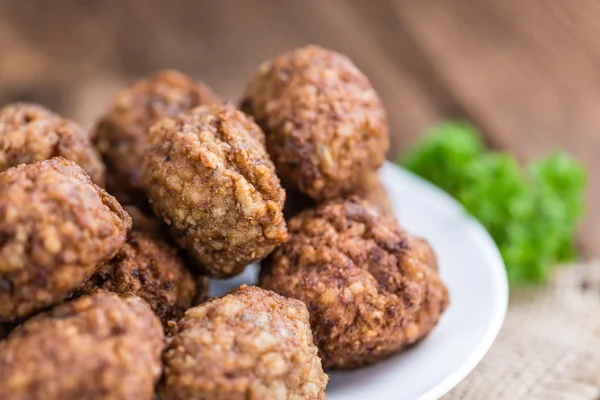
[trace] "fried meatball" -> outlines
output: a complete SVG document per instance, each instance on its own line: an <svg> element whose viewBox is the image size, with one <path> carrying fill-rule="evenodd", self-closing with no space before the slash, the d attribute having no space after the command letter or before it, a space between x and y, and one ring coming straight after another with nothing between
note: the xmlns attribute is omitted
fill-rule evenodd
<svg viewBox="0 0 600 400"><path fill-rule="evenodd" d="M171 117L201 105L214 103L220 101L208 86L200 82L195 82L180 72L169 70L162 70L144 80L140 80L121 92L116 96L112 107L98 123L94 135L94 141L101 153L108 169L107 190L124 204L136 204L143 207L147 206L141 185L141 163L143 150L146 144L149 127L164 117Z"/></svg>
<svg viewBox="0 0 600 400"><path fill-rule="evenodd" d="M198 290L202 293L206 293L207 280L203 277L197 282L177 254L177 250L163 242L153 239L142 233L134 231L130 233L128 240L115 257L104 264L79 291L79 294L91 292L97 289L101 289L121 293L130 293L138 296L147 302L166 328L168 320L177 320L181 318L186 310L194 305L197 291L196 282L200 286Z"/></svg>
<svg viewBox="0 0 600 400"><path fill-rule="evenodd" d="M0 172L23 163L29 164L59 156L77 163L92 179L98 186L104 186L105 180L105 168L98 153L92 144L86 131L72 121L64 118L39 105L22 103L14 103L6 106L0 110Z"/></svg>
<svg viewBox="0 0 600 400"><path fill-rule="evenodd" d="M310 313L315 342L319 348L324 368L351 368L375 362L415 342L427 333L420 328L431 330L448 304L447 291L434 269L426 265L411 245L412 241L398 226L366 201L354 197L349 199L330 201L312 210L305 211L289 221L290 239L264 261L260 276L260 285L282 295L299 299L305 303Z"/></svg>
<svg viewBox="0 0 600 400"><path fill-rule="evenodd" d="M287 232L282 211L285 195L268 154L259 139L263 135L258 126L242 113L229 104L202 106L172 119L166 119L151 127L148 145L143 162L144 184L155 211L171 228L173 239L201 263L206 272L213 277L229 277L240 273L247 264L265 257L279 244L286 240Z"/></svg>
<svg viewBox="0 0 600 400"><path fill-rule="evenodd" d="M90 277L99 267L101 263L115 255L124 243L132 220L115 199L93 183L87 174L73 162L60 158L53 159L32 164L22 164L0 173L0 322L17 319L62 300Z"/></svg>
<svg viewBox="0 0 600 400"><path fill-rule="evenodd" d="M154 386L161 373L161 354L164 338L160 323L145 302L135 296L121 297L112 293L98 293L60 305L48 312L35 316L14 330L5 341L0 342L0 398L28 400L40 399L51 400L75 399L130 400L152 400L154 392Z"/></svg>
<svg viewBox="0 0 600 400"><path fill-rule="evenodd" d="M389 146L389 139L386 113L378 96L367 79L348 58L335 52L316 46L307 46L278 56L262 64L247 88L242 103L242 110L253 116L265 132L268 150L285 185L293 185L316 200L323 200L348 195L359 183L359 178L364 170L375 170L382 164Z"/></svg>
<svg viewBox="0 0 600 400"><path fill-rule="evenodd" d="M172 341L167 344L163 357L165 371L160 390L163 400L185 399L220 400L308 400L326 399L324 392L328 377L324 373L313 342L308 320L308 313L305 305L299 301L285 298L269 291L244 285L221 298L214 298L202 305L188 310L183 318L177 325Z"/></svg>

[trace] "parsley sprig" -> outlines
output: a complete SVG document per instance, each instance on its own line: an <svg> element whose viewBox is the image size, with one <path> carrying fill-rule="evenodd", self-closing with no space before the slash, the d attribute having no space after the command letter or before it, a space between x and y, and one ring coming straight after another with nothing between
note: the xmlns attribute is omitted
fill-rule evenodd
<svg viewBox="0 0 600 400"><path fill-rule="evenodd" d="M399 164L439 186L457 199L467 211L479 220L488 230L496 242L503 256L511 283L538 282L546 279L550 268L558 263L569 261L576 257L575 234L577 225L584 211L584 194L586 183L586 171L581 164L563 152L557 152L539 159L522 168L511 154L490 151L486 148L475 128L465 122L447 122L434 127L418 145L399 158Z"/></svg>

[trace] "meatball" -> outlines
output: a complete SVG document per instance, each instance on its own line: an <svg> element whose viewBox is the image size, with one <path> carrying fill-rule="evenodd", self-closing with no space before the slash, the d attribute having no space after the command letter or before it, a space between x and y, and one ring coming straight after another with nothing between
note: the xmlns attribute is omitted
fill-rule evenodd
<svg viewBox="0 0 600 400"><path fill-rule="evenodd" d="M92 275L99 267L101 263L114 256L124 243L131 224L131 219L115 199L93 183L87 174L73 162L60 158L53 159L32 164L22 164L0 173L0 322L14 320L63 300Z"/></svg>
<svg viewBox="0 0 600 400"><path fill-rule="evenodd" d="M134 296L122 297L112 293L98 293L60 305L48 312L35 316L14 330L5 341L0 342L0 399L37 399L56 400L69 399L106 400L153 399L154 386L161 373L161 354L164 338L160 323L144 301Z"/></svg>
<svg viewBox="0 0 600 400"><path fill-rule="evenodd" d="M354 197L346 200L329 201L312 210L305 211L289 221L290 239L264 261L260 276L260 285L282 295L299 299L306 304L310 314L315 343L319 348L324 368L351 368L371 363L400 350L425 336L433 327L448 304L448 293L435 270L423 262L422 253L413 248L411 238L391 219L380 213L367 201Z"/></svg>
<svg viewBox="0 0 600 400"><path fill-rule="evenodd" d="M269 291L244 285L221 298L214 298L202 305L188 310L183 318L177 325L172 341L167 344L163 357L165 368L164 377L159 390L164 400L186 399L219 400L308 400L325 399L324 391L328 378L324 373L313 342L308 320L308 313L305 305L299 301L285 298Z"/></svg>
<svg viewBox="0 0 600 400"><path fill-rule="evenodd" d="M229 277L240 273L248 263L262 259L287 238L287 231L282 211L285 195L270 159L260 139L263 135L258 126L242 113L229 104L224 105L202 106L172 119L166 119L151 127L148 145L143 162L144 184L155 211L171 228L173 239L193 256L211 277Z"/></svg>
<svg viewBox="0 0 600 400"><path fill-rule="evenodd" d="M82 169L88 173L94 182L100 186L104 186L105 180L105 168L98 153L92 144L86 131L75 123L56 114L39 105L20 103L14 103L0 109L0 172L17 165L24 163L29 164L59 156L77 163Z"/></svg>
<svg viewBox="0 0 600 400"><path fill-rule="evenodd" d="M253 116L265 132L268 150L285 185L292 185L316 200L323 200L343 196L353 192L358 184L363 171L377 169L383 162L389 146L389 138L386 114L379 98L368 80L346 56L317 46L307 46L278 56L262 64L247 88L242 103L242 110Z"/></svg>
<svg viewBox="0 0 600 400"><path fill-rule="evenodd" d="M181 318L186 310L195 304L197 290L196 283L198 283L200 292L206 294L208 283L205 278L200 278L197 282L177 254L177 250L163 242L153 239L142 233L133 231L127 241L114 258L104 264L79 291L79 294L101 289L121 293L130 293L138 296L147 302L166 328L168 320L177 320Z"/></svg>
<svg viewBox="0 0 600 400"><path fill-rule="evenodd" d="M220 102L219 98L203 83L193 81L183 74L172 70L163 70L144 80L140 80L117 95L112 107L98 123L94 135L94 141L101 153L108 169L107 186L108 191L116 196L118 200L124 204L136 204L147 208L146 199L141 186L141 164L143 149L146 144L149 126L165 117L171 117L200 105Z"/></svg>

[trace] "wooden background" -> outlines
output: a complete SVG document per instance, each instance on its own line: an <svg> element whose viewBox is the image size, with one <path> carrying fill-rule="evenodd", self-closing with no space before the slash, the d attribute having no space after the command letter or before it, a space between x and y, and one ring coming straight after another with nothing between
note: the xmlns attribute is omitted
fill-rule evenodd
<svg viewBox="0 0 600 400"><path fill-rule="evenodd" d="M393 132L392 158L435 121L450 117L466 117L480 127L492 147L512 152L523 161L560 147L579 157L590 169L589 214L581 229L580 240L586 256L600 255L600 224L593 226L600 215L600 177L595 173L600 163L600 1L523 0L429 0L209 0L150 1L54 0L0 0L0 104L16 100L36 101L88 125L106 108L113 94L130 81L164 67L175 67L207 82L222 95L236 100L257 65L274 54L308 43L317 43L348 54L371 79L386 104Z"/></svg>

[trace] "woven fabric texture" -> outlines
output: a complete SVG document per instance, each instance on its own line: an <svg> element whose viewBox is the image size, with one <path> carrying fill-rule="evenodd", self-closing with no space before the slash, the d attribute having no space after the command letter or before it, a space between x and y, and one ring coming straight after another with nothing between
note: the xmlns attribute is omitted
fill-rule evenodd
<svg viewBox="0 0 600 400"><path fill-rule="evenodd" d="M471 374L446 396L445 400L519 399L570 400L600 400L600 261L557 268L549 284L533 287L519 287L511 290L509 309L501 332L487 355Z"/></svg>

